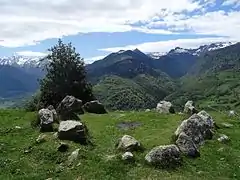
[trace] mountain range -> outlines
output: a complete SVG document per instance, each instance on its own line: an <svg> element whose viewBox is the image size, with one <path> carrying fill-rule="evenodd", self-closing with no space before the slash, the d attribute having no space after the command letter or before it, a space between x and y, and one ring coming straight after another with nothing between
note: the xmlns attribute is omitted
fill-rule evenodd
<svg viewBox="0 0 240 180"><path fill-rule="evenodd" d="M178 47L171 50L167 53L144 53L137 49L133 50L123 50L110 54L104 58L91 64L86 65L87 75L88 79L93 85L95 96L107 106L113 109L129 109L150 108L155 107L156 103L163 99L167 99L179 104L187 98L198 99L196 95L201 90L195 91L195 86L199 86L198 82L200 82L198 78L202 78L202 82L207 79L205 76L213 73L225 71L234 68L236 71L239 67L239 59L240 55L238 53L240 49L239 44L228 42L226 43L215 43L203 46L193 49L186 49ZM14 98L34 93L38 88L38 84L37 79L41 78L45 75L41 69L46 62L40 61L41 57L33 57L13 56L0 58L0 83L4 86L0 86L0 97L5 99ZM192 91L197 92L192 95ZM181 92L182 97L179 97Z"/></svg>

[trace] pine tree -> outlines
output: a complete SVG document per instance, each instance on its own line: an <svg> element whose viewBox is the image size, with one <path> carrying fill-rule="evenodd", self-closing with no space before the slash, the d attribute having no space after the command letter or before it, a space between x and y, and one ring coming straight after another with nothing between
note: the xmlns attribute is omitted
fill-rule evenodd
<svg viewBox="0 0 240 180"><path fill-rule="evenodd" d="M45 77L40 81L40 89L41 93L40 97L40 101L43 106L52 105L56 107L59 102L67 95L71 95L82 100L84 103L93 99L92 89L91 85L87 82L86 77L86 73L83 58L81 58L79 53L77 53L75 47L73 47L71 43L65 44L59 39L57 44L49 49L48 48L49 53L44 59L49 60L44 69L47 73Z"/></svg>

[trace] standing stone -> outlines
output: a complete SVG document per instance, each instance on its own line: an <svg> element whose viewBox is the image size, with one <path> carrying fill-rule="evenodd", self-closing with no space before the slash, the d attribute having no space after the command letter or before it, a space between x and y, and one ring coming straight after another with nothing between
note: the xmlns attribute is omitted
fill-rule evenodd
<svg viewBox="0 0 240 180"><path fill-rule="evenodd" d="M160 101L157 105L156 110L157 112L162 113L175 113L174 109L171 102L165 101Z"/></svg>
<svg viewBox="0 0 240 180"><path fill-rule="evenodd" d="M200 153L197 148L195 144L189 136L187 136L183 131L179 136L176 142L176 144L181 152L187 156L192 157L199 157L200 155Z"/></svg>
<svg viewBox="0 0 240 180"><path fill-rule="evenodd" d="M195 107L194 108L194 104L193 101L188 101L185 105L184 109L184 113L191 114L197 113L197 111Z"/></svg>
<svg viewBox="0 0 240 180"><path fill-rule="evenodd" d="M81 143L82 144L87 144L87 136L86 127L83 125L84 124L78 121L68 120L66 121L64 121L60 122L59 128L58 131L58 138L62 140L69 140Z"/></svg>
<svg viewBox="0 0 240 180"><path fill-rule="evenodd" d="M178 138L181 133L184 133L192 139L192 140L196 145L198 147L203 144L205 139L212 139L213 133L213 128L212 123L209 122L209 119L203 118L204 117L197 114L193 114L189 119L184 120L175 132L175 136Z"/></svg>
<svg viewBox="0 0 240 180"><path fill-rule="evenodd" d="M212 117L205 111L200 111L198 114L205 122L206 123L211 127L209 128L214 128L215 124L215 123Z"/></svg>
<svg viewBox="0 0 240 180"><path fill-rule="evenodd" d="M79 120L77 114L84 114L84 112L82 108L82 102L81 100L76 98L73 96L66 96L58 106L57 109L57 111L61 118L61 120L68 120L70 119Z"/></svg>
<svg viewBox="0 0 240 180"><path fill-rule="evenodd" d="M85 111L89 113L102 114L106 114L107 112L103 105L98 101L97 100L88 102L86 104L85 103L83 107Z"/></svg>
<svg viewBox="0 0 240 180"><path fill-rule="evenodd" d="M125 152L130 151L130 152L139 150L141 149L141 145L140 142L139 142L133 137L128 135L124 135L119 141L117 145L118 145L117 148L117 149L125 151Z"/></svg>
<svg viewBox="0 0 240 180"><path fill-rule="evenodd" d="M228 116L230 117L234 117L236 114L234 110L230 110Z"/></svg>
<svg viewBox="0 0 240 180"><path fill-rule="evenodd" d="M54 121L54 119L52 111L51 111L48 109L43 109L39 110L38 114L40 121L40 131L45 132L45 131L47 132L51 131L49 132L53 131L53 127L52 125Z"/></svg>
<svg viewBox="0 0 240 180"><path fill-rule="evenodd" d="M154 148L145 156L145 160L150 164L163 167L164 168L174 167L180 164L181 162L180 152L177 146L175 145L168 145L164 146L159 146Z"/></svg>

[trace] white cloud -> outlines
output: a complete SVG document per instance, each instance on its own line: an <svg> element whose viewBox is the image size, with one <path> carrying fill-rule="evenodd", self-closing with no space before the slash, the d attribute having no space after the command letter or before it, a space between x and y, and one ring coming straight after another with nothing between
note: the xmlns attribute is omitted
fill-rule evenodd
<svg viewBox="0 0 240 180"><path fill-rule="evenodd" d="M47 55L47 53L40 52L28 51L20 51L15 53L18 55L23 56L29 56L32 57L30 56L35 57L42 57Z"/></svg>
<svg viewBox="0 0 240 180"><path fill-rule="evenodd" d="M234 7L239 7L240 5L240 1L238 0L225 0L222 5L225 6L229 6L234 5Z"/></svg>
<svg viewBox="0 0 240 180"><path fill-rule="evenodd" d="M191 11L202 8L197 1L191 0L133 0L90 0L86 1L78 0L20 0L14 1L4 0L0 0L0 46L15 47L35 44L40 41L51 38L58 38L64 36L90 32L123 32L133 30L135 29L143 32L152 33L160 33L167 34L171 33L170 31L161 29L157 30L151 30L144 27L133 28L132 26L125 24L128 22L148 21L155 17L162 12L163 8L168 13L180 13L184 11Z"/></svg>
<svg viewBox="0 0 240 180"><path fill-rule="evenodd" d="M130 45L122 47L115 47L111 48L99 49L100 51L111 52L115 52L120 50L124 50L133 49L137 48L144 52L167 52L171 49L176 47L189 48L196 48L202 45L208 44L214 42L219 42L234 41L233 39L227 38L198 38L196 39L180 39L164 41L153 42L149 42L140 44Z"/></svg>

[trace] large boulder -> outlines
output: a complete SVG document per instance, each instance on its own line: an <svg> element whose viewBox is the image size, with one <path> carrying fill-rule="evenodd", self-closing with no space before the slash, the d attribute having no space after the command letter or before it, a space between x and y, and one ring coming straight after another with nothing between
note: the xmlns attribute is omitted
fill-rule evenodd
<svg viewBox="0 0 240 180"><path fill-rule="evenodd" d="M189 157L199 157L200 155L200 153L198 149L192 139L183 132L179 135L179 136L176 142L176 144L181 152L182 153Z"/></svg>
<svg viewBox="0 0 240 180"><path fill-rule="evenodd" d="M55 106L49 105L47 109L51 111L53 114L54 122L57 122L58 118L57 112L54 107Z"/></svg>
<svg viewBox="0 0 240 180"><path fill-rule="evenodd" d="M104 104L102 104L98 101L97 100L88 102L86 104L85 103L83 107L85 111L89 113L102 114L106 114L107 112L103 105Z"/></svg>
<svg viewBox="0 0 240 180"><path fill-rule="evenodd" d="M157 105L156 110L157 112L162 113L175 113L172 103L167 101L160 101Z"/></svg>
<svg viewBox="0 0 240 180"><path fill-rule="evenodd" d="M176 145L167 145L163 146L159 146L154 148L145 156L145 160L150 164L163 167L164 168L175 167L181 163L180 151Z"/></svg>
<svg viewBox="0 0 240 180"><path fill-rule="evenodd" d="M40 131L45 132L53 131L54 116L52 112L53 111L51 111L48 109L43 109L39 110L38 114L40 122Z"/></svg>
<svg viewBox="0 0 240 180"><path fill-rule="evenodd" d="M187 103L185 105L184 109L184 113L191 114L197 113L197 111L194 105L193 101L187 101Z"/></svg>
<svg viewBox="0 0 240 180"><path fill-rule="evenodd" d="M128 151L132 152L133 151L141 150L141 145L139 141L137 141L134 137L127 135L125 135L121 138L120 138L117 144L117 149L127 152Z"/></svg>
<svg viewBox="0 0 240 180"><path fill-rule="evenodd" d="M178 138L181 133L185 133L186 135L190 137L197 147L198 147L203 144L205 139L212 139L213 133L214 128L212 124L213 120L211 120L202 114L201 113L199 114L195 114L193 115L189 118L183 121L180 126L179 126L175 132L175 136Z"/></svg>
<svg viewBox="0 0 240 180"><path fill-rule="evenodd" d="M70 119L79 120L77 114L84 114L84 112L82 108L82 102L81 100L76 98L73 96L66 96L57 107L57 111L60 116L61 120L68 120Z"/></svg>
<svg viewBox="0 0 240 180"><path fill-rule="evenodd" d="M68 120L66 121L61 121L59 126L58 133L58 138L62 140L68 140L78 142L82 144L87 144L87 130L84 124L78 121Z"/></svg>

